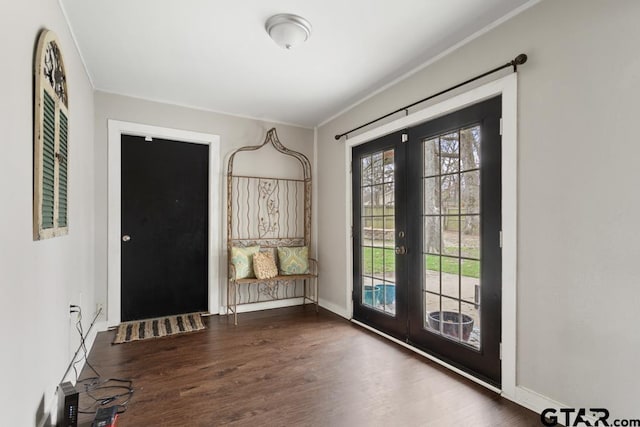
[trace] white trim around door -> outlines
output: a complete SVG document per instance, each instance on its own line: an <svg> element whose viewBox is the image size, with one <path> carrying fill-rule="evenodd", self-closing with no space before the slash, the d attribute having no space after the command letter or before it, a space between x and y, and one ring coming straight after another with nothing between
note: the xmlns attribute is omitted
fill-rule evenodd
<svg viewBox="0 0 640 427"><path fill-rule="evenodd" d="M123 134L130 135L160 138L174 141L204 144L209 146L209 225L208 248L209 257L208 264L208 305L210 314L218 314L220 305L220 282L219 261L222 250L220 246L220 208L222 201L221 197L220 156L220 137L215 135L114 120L108 120L108 267L107 290L107 327L117 326L121 320L121 254L120 250L121 228L121 138Z"/></svg>
<svg viewBox="0 0 640 427"><path fill-rule="evenodd" d="M351 166L351 153L353 147L370 141L390 133L428 121L502 94L502 234L503 238L502 255L502 327L501 331L502 379L501 394L512 400L516 400L518 392L516 380L516 323L517 285L516 281L517 253L517 74L513 73L403 117L348 139L345 143L345 169L348 179L346 189L346 228L345 232L347 253L353 253L351 234L352 219ZM353 317L353 305L351 299L353 288L353 261L348 257L345 275L347 279L346 296L349 318ZM495 391L500 391L479 380L477 382Z"/></svg>

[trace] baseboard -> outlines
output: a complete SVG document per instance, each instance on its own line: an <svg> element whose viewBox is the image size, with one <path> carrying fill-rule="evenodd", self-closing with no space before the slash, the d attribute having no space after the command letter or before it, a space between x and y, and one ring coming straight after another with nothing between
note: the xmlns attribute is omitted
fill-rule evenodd
<svg viewBox="0 0 640 427"><path fill-rule="evenodd" d="M319 300L319 306L328 310L348 320L350 320L350 316L348 312L345 308L333 303L321 298Z"/></svg>
<svg viewBox="0 0 640 427"><path fill-rule="evenodd" d="M560 409L569 407L568 405L558 402L548 397L522 386L516 386L516 396L514 397L503 395L506 398L539 414L543 411L548 408Z"/></svg>
<svg viewBox="0 0 640 427"><path fill-rule="evenodd" d="M304 297L293 298L280 300L259 302L239 305L237 307L238 313L242 313L256 311L279 308L302 305L304 301ZM227 311L225 306L221 306L219 313L221 315L225 315Z"/></svg>

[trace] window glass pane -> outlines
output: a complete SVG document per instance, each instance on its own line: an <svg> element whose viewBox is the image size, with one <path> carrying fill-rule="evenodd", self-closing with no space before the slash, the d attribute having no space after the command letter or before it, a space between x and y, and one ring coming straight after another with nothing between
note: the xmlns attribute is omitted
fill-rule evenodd
<svg viewBox="0 0 640 427"><path fill-rule="evenodd" d="M442 217L436 216L428 216L424 218L424 236L423 249L426 253L437 254L441 253L441 233L440 229L441 225Z"/></svg>
<svg viewBox="0 0 640 427"><path fill-rule="evenodd" d="M362 304L369 307L374 307L375 301L377 297L377 292L375 292L375 286L373 285L374 281L369 278L363 278L362 300Z"/></svg>
<svg viewBox="0 0 640 427"><path fill-rule="evenodd" d="M462 292L461 298L469 302L479 303L479 300L475 299L477 294L479 298L480 274L480 261L476 261L463 259L462 262L461 288Z"/></svg>
<svg viewBox="0 0 640 427"><path fill-rule="evenodd" d="M479 306L473 304L463 303L461 305L461 309L463 316L463 327L462 340L463 342L476 348L476 349L480 349L480 310Z"/></svg>
<svg viewBox="0 0 640 427"><path fill-rule="evenodd" d="M426 290L436 293L440 293L440 256L436 255L425 255L426 268L424 270L425 274L424 285Z"/></svg>
<svg viewBox="0 0 640 427"><path fill-rule="evenodd" d="M448 215L455 215L459 214L459 174L454 174L452 175L446 175L441 177L440 185L441 207L442 213Z"/></svg>
<svg viewBox="0 0 640 427"><path fill-rule="evenodd" d="M461 235L461 257L480 259L480 232L479 227L480 217L476 215L471 215L467 216L462 216L460 221L462 229Z"/></svg>
<svg viewBox="0 0 640 427"><path fill-rule="evenodd" d="M444 174L459 171L459 139L457 131L449 134L443 135L440 138L441 173Z"/></svg>
<svg viewBox="0 0 640 427"><path fill-rule="evenodd" d="M480 165L480 126L475 126L470 128L461 130L460 135L461 170L477 169Z"/></svg>
<svg viewBox="0 0 640 427"><path fill-rule="evenodd" d="M427 178L423 179L423 201L424 205L423 207L425 215L432 215L441 213L440 208L440 193L441 181L440 177L434 177L432 178Z"/></svg>
<svg viewBox="0 0 640 427"><path fill-rule="evenodd" d="M379 287L379 302L383 310L395 316L395 283L386 281Z"/></svg>
<svg viewBox="0 0 640 427"><path fill-rule="evenodd" d="M443 218L444 224L447 224L444 231L442 233L442 253L446 255L456 256L456 257L460 255L460 234L458 230L460 217L456 216L448 216Z"/></svg>
<svg viewBox="0 0 640 427"><path fill-rule="evenodd" d="M383 152L373 153L372 160L373 167L372 170L372 182L375 184L380 184L384 181L383 177L384 173L383 164Z"/></svg>
<svg viewBox="0 0 640 427"><path fill-rule="evenodd" d="M383 205L385 209L383 214L393 214L395 207L395 183L391 182L392 183L387 183L383 185Z"/></svg>
<svg viewBox="0 0 640 427"><path fill-rule="evenodd" d="M361 265L363 274L367 276L372 276L373 272L372 251L373 249L370 247L362 247Z"/></svg>
<svg viewBox="0 0 640 427"><path fill-rule="evenodd" d="M371 211L372 201L372 191L371 187L361 187L361 215L364 216L372 215L372 209Z"/></svg>
<svg viewBox="0 0 640 427"><path fill-rule="evenodd" d="M424 295L425 312L426 314L425 319L425 323L424 327L431 330L433 332L439 332L439 324L437 320L439 315L440 309L440 296L436 294L425 292Z"/></svg>
<svg viewBox="0 0 640 427"><path fill-rule="evenodd" d="M394 181L394 172L395 168L394 155L394 150L389 150L384 152L383 157L383 182L390 182Z"/></svg>
<svg viewBox="0 0 640 427"><path fill-rule="evenodd" d="M372 211L371 215L383 215L384 201L385 203L384 196L385 190L384 185L378 184L371 187L371 201Z"/></svg>
<svg viewBox="0 0 640 427"><path fill-rule="evenodd" d="M458 273L459 269L458 264L460 259L449 257L442 257L441 287L443 295L449 296L455 298L459 298L459 277Z"/></svg>
<svg viewBox="0 0 640 427"><path fill-rule="evenodd" d="M380 247L376 247L372 248L372 252L373 250L372 263L373 277L378 278L384 280L385 259L384 254L384 248Z"/></svg>
<svg viewBox="0 0 640 427"><path fill-rule="evenodd" d="M368 246L372 246L374 241L373 240L373 218L368 217L362 218L362 225L361 236L362 244Z"/></svg>
<svg viewBox="0 0 640 427"><path fill-rule="evenodd" d="M394 248L396 243L395 234L395 216L385 216L384 219L384 233L383 231L384 246L390 248Z"/></svg>
<svg viewBox="0 0 640 427"><path fill-rule="evenodd" d="M440 328L442 335L446 336L453 339L458 340L460 336L460 321L459 302L458 300L442 297L441 306L442 310L438 319Z"/></svg>
<svg viewBox="0 0 640 427"><path fill-rule="evenodd" d="M473 171L469 172L461 173L460 201L462 208L461 214L480 214L480 178L479 171Z"/></svg>
<svg viewBox="0 0 640 427"><path fill-rule="evenodd" d="M440 171L439 143L438 138L437 137L433 139L424 141L423 143L424 163L424 169L423 176L427 177L437 175L439 175Z"/></svg>
<svg viewBox="0 0 640 427"><path fill-rule="evenodd" d="M372 161L372 156L366 156L361 158L361 182L362 186L370 185L373 183L372 178L373 174L372 173L373 166Z"/></svg>

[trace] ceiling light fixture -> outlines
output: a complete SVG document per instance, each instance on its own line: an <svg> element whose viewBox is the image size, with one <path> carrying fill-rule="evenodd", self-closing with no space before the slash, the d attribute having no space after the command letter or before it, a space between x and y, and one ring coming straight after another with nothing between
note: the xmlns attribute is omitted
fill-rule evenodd
<svg viewBox="0 0 640 427"><path fill-rule="evenodd" d="M265 28L270 37L281 47L286 49L290 49L306 41L311 36L311 24L305 19L297 15L289 14L277 14L269 18L265 24Z"/></svg>

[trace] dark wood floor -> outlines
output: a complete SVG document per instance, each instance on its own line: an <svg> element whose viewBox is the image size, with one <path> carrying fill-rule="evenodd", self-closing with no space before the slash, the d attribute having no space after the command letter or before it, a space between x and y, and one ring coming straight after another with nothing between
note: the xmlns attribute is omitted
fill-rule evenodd
<svg viewBox="0 0 640 427"><path fill-rule="evenodd" d="M238 327L223 316L211 316L206 330L190 334L111 346L114 331L99 333L89 357L90 363L105 377L130 378L134 381L135 393L126 412L119 417L118 426L213 426L226 424L265 426L510 426L540 426L539 416L399 346L323 310L318 314L310 307L294 307L240 315ZM91 417L84 415L80 420L82 425L87 425ZM81 408L90 403L84 394L81 398ZM85 367L83 376L91 373Z"/></svg>

